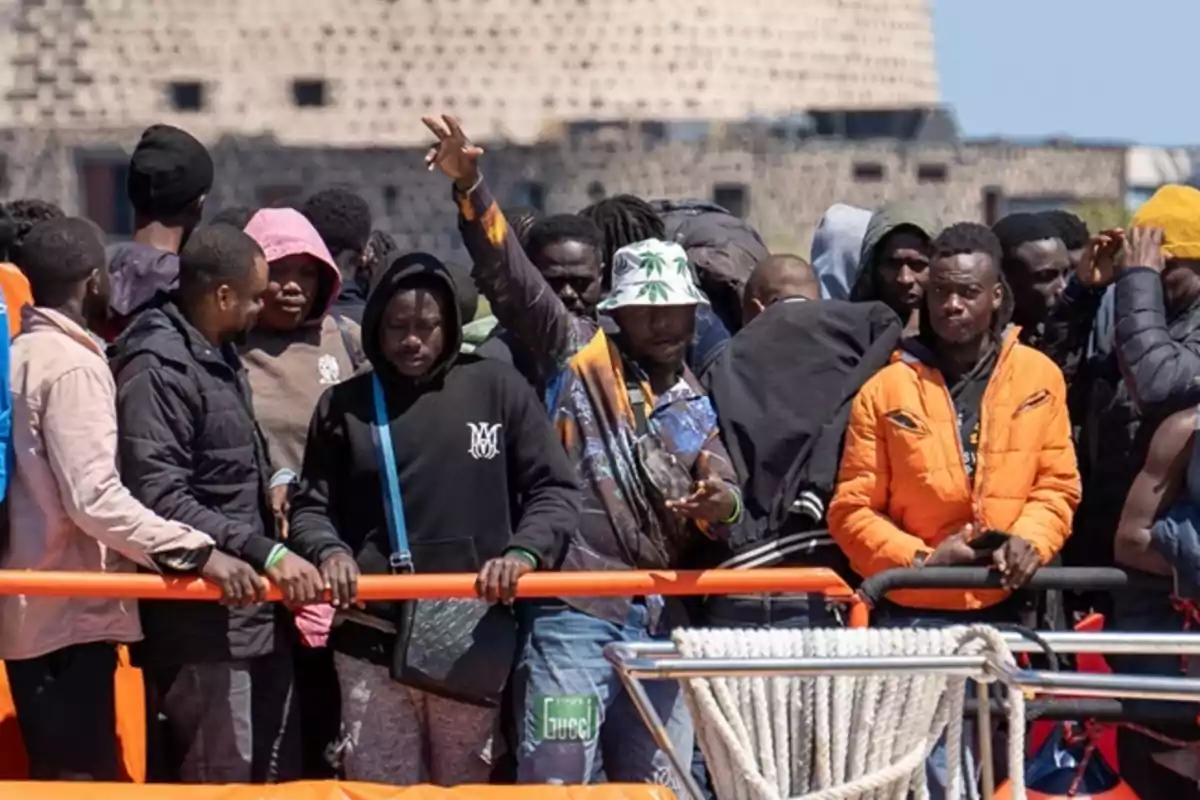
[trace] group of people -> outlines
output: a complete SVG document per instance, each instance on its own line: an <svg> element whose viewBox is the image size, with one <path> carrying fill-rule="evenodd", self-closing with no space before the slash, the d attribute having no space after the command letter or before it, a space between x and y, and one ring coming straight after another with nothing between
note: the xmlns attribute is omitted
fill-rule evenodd
<svg viewBox="0 0 1200 800"><path fill-rule="evenodd" d="M113 684L119 646L128 645L145 676L150 779L201 783L270 782L337 775L392 784L673 782L671 769L602 651L609 643L667 638L676 626L839 626L840 610L814 595L517 599L519 578L534 571L827 566L852 583L891 568L989 564L1001 573L1001 590L896 592L873 616L877 625L939 625L981 621L1063 625L1096 608L1133 630L1183 629L1190 621L1189 591L1200 584L1200 461L1194 444L1200 386L1200 190L1168 185L1140 209L1130 230L1090 231L1071 213L1012 214L993 225L937 222L919 208L833 206L819 225L810 259L769 252L751 228L718 208L613 196L571 215L501 207L484 178L485 155L452 117L424 119L435 139L426 164L448 177L447 213L456 213L471 270L402 249L372 225L369 204L349 189L324 189L290 207L221 209L204 219L214 168L204 145L177 127L149 127L131 155L127 193L137 216L133 241L106 246L96 225L33 199L6 204L0 226L7 261L0 278L10 316L11 463L0 568L202 575L221 587L222 603L0 596L0 647L35 779L117 779ZM1041 565L1114 565L1175 578L1176 590L1116 604L1082 593L1051 604L1020 590ZM359 575L474 572L479 600L359 601ZM693 724L676 682L645 687L679 752L694 752ZM1193 797L1197 781L1153 765L1154 740L1131 733L1121 760L1146 764L1146 780ZM1134 667L1174 675L1187 667L1168 657ZM946 766L930 757L931 788ZM270 583L286 602L263 602ZM479 294L492 314L476 320Z"/></svg>

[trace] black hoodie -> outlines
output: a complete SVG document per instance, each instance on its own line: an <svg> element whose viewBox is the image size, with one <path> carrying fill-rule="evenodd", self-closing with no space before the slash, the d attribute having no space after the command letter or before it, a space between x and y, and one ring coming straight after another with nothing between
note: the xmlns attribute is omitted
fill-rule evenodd
<svg viewBox="0 0 1200 800"><path fill-rule="evenodd" d="M363 349L375 372L359 375L326 391L319 402L309 430L299 490L292 502L289 547L317 564L337 551L351 552L365 574L387 574L390 549L376 450L372 437L374 373L384 384L405 517L417 572L477 572L486 561L514 547L532 554L543 568L553 568L561 559L566 539L577 524L580 502L575 473L540 403L526 381L508 365L460 352L461 327L454 283L444 264L426 253L394 254L368 301L363 316ZM385 308L393 296L415 280L441 282L446 291L446 341L441 358L430 373L418 380L403 377L382 357L380 336Z"/></svg>

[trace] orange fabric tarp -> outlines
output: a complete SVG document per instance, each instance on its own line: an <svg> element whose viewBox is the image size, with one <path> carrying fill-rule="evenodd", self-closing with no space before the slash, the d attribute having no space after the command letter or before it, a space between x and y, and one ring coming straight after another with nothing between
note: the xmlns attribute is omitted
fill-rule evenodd
<svg viewBox="0 0 1200 800"><path fill-rule="evenodd" d="M127 784L0 782L0 796L7 800L467 800L622 800L675 800L675 795L665 787L653 785L543 786L464 786L445 788L431 786L393 787L373 784L332 782L300 782L275 786L191 786L151 785L131 786Z"/></svg>
<svg viewBox="0 0 1200 800"><path fill-rule="evenodd" d="M119 652L119 665L115 675L115 687L117 707L117 732L125 779L140 783L145 780L146 745L145 728L145 701L141 671L131 666L126 648L120 647ZM28 777L28 763L8 683L7 674L0 661L0 780L18 780ZM0 798L23 796L0 788ZM88 791L89 800L93 795Z"/></svg>

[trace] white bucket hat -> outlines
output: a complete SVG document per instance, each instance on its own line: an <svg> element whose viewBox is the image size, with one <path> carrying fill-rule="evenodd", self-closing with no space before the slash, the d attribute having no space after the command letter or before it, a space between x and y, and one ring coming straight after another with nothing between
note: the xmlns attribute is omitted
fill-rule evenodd
<svg viewBox="0 0 1200 800"><path fill-rule="evenodd" d="M650 239L623 247L614 254L611 292L597 305L600 311L610 311L618 308L640 306L682 306L711 305L695 285L686 253L679 244Z"/></svg>

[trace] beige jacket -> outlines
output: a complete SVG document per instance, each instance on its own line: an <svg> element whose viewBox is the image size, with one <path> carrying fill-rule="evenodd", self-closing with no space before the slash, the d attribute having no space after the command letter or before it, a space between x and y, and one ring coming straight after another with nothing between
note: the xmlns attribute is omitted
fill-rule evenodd
<svg viewBox="0 0 1200 800"><path fill-rule="evenodd" d="M136 564L158 570L153 555L212 547L212 538L186 526L161 519L134 499L121 482L117 464L116 386L100 345L80 326L62 314L46 308L25 307L21 334L13 340L11 352L14 470L9 490L10 546L0 559L2 569L107 572L133 572ZM0 596L0 659L28 659L69 646L98 641L131 642L142 638L135 600L42 597Z"/></svg>

